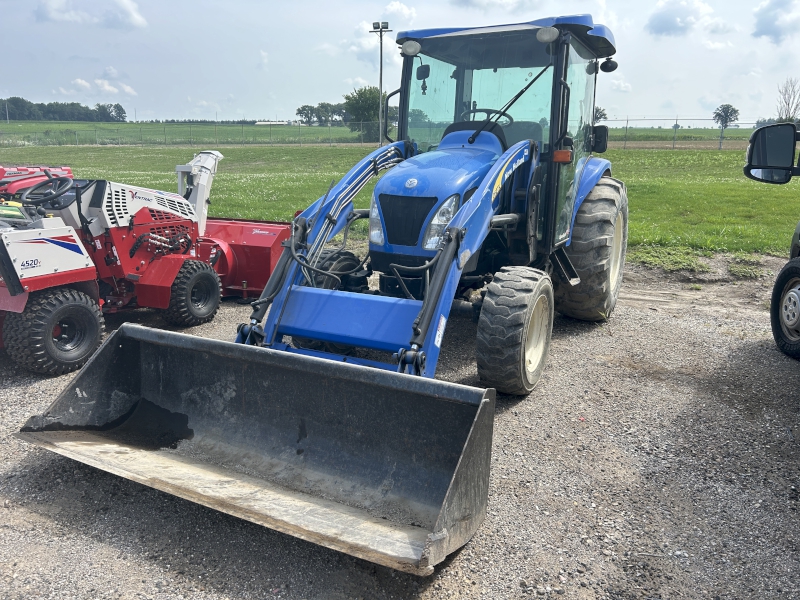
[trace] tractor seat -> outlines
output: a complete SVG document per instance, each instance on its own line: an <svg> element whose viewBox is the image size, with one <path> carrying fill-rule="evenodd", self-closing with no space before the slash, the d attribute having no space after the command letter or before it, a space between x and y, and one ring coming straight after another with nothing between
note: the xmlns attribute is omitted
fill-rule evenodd
<svg viewBox="0 0 800 600"><path fill-rule="evenodd" d="M517 121L503 128L509 147L517 143L524 140L531 140L535 141L541 146L543 139L543 131L540 123L529 121Z"/></svg>
<svg viewBox="0 0 800 600"><path fill-rule="evenodd" d="M461 121L450 124L445 130L443 134L442 139L450 133L458 131L476 131L481 125L482 121ZM491 133L497 137L502 147L503 151L507 150L509 146L506 141L506 136L502 127L496 123L492 122L483 129L484 132Z"/></svg>

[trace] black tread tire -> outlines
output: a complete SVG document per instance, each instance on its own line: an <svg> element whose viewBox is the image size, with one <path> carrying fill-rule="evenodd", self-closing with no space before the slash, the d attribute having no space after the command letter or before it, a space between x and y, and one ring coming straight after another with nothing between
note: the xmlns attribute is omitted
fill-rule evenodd
<svg viewBox="0 0 800 600"><path fill-rule="evenodd" d="M324 271L347 271L357 266L361 261L356 255L348 251L343 251L336 253L324 249L317 267ZM296 347L306 349L343 355L350 355L355 348L349 345L331 342L325 342L297 336L292 336L292 342ZM326 289L333 289L337 285L335 280L325 276L321 288ZM317 275L318 281L323 276Z"/></svg>
<svg viewBox="0 0 800 600"><path fill-rule="evenodd" d="M800 360L800 327L794 330L796 334L791 333L784 328L782 322L782 307L784 298L792 287L800 286L800 258L794 258L787 263L778 274L772 292L770 312L772 331L777 346L785 355Z"/></svg>
<svg viewBox="0 0 800 600"><path fill-rule="evenodd" d="M527 267L503 267L494 277L483 300L477 328L476 358L479 377L486 384L508 395L527 395L534 389L546 364L551 340L554 311L554 299L552 283L546 272ZM526 343L531 333L531 319L533 310L541 296L546 303L546 334L542 356L536 368L529 372L526 366Z"/></svg>
<svg viewBox="0 0 800 600"><path fill-rule="evenodd" d="M61 375L81 368L100 345L105 329L104 318L97 302L82 292L69 288L56 288L31 293L24 311L20 313L7 312L3 324L3 343L10 358L19 365L33 372L51 375ZM83 338L77 347L68 351L60 350L53 341L53 329L59 321L70 315L82 321L80 331Z"/></svg>
<svg viewBox="0 0 800 600"><path fill-rule="evenodd" d="M587 321L602 321L608 319L615 308L623 277L628 235L628 206L627 191L623 182L604 175L591 191L578 210L570 245L565 247L566 253L579 275L581 281L576 287L556 279L555 288L556 311L570 317ZM612 280L612 254L614 250L614 240L617 235L623 235L616 277ZM617 231L617 217L621 213L623 221L622 231Z"/></svg>
<svg viewBox="0 0 800 600"><path fill-rule="evenodd" d="M218 275L210 265L204 262L195 260L187 260L182 265L171 287L171 294L169 307L164 311L163 316L169 324L179 327L189 327L211 322L218 311L221 299L221 283ZM196 305L192 298L192 293L199 286L206 287L207 298L200 306ZM216 289L217 293L213 294L212 289Z"/></svg>

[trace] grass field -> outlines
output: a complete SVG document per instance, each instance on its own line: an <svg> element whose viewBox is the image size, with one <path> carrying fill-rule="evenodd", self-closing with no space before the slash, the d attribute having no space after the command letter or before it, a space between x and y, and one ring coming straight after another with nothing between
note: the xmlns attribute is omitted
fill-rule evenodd
<svg viewBox="0 0 800 600"><path fill-rule="evenodd" d="M743 153L739 151L612 150L605 155L614 164L614 175L627 183L630 205L630 244L644 248L651 245L701 251L755 252L785 255L796 223L800 218L800 183L793 182L785 186L764 185L745 179L742 173ZM231 147L223 150L225 155L212 191L211 215L285 221L325 192L331 181L344 175L369 149L354 147L329 148L325 147ZM187 162L193 155L192 148L80 147L0 148L0 165L34 163L71 165L78 177L110 179L149 187L171 190L176 188L175 165ZM367 187L357 198L358 207L368 207L372 187Z"/></svg>
<svg viewBox="0 0 800 600"><path fill-rule="evenodd" d="M203 145L306 144L363 144L363 135L346 127L311 127L292 125L258 125L166 123L108 123L29 121L13 121L9 123L0 122L0 146L59 145L148 145L152 146L189 145ZM673 141L673 131L670 126L636 127L634 122L627 130L617 122L610 122L609 138L611 142ZM719 138L719 128L684 128L679 129L675 137L676 142L713 142ZM727 129L725 135L726 140L747 140L753 130L749 127Z"/></svg>
<svg viewBox="0 0 800 600"><path fill-rule="evenodd" d="M330 127L320 126L229 124L149 123L101 123L79 122L17 121L8 123L0 123L0 146L61 145L69 146L84 145L162 145L241 145L268 144L334 144L338 143L357 144L364 142L364 137L359 130L353 131L343 126Z"/></svg>

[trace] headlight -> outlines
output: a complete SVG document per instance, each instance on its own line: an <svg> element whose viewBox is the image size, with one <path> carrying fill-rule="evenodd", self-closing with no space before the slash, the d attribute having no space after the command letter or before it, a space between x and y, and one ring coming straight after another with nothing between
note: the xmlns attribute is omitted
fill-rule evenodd
<svg viewBox="0 0 800 600"><path fill-rule="evenodd" d="M437 211L426 230L423 240L423 248L429 250L436 250L440 244L446 228L458 210L459 196L457 193L447 198Z"/></svg>
<svg viewBox="0 0 800 600"><path fill-rule="evenodd" d="M375 198L374 195L372 198L369 219L369 239L371 243L382 246L384 243L384 235L380 217Z"/></svg>

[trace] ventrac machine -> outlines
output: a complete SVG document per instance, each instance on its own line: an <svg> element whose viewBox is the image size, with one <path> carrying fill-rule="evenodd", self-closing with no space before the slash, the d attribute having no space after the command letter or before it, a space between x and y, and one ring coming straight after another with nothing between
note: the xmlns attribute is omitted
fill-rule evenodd
<svg viewBox="0 0 800 600"><path fill-rule="evenodd" d="M189 164L177 166L179 194L100 180L76 180L69 168L0 167L0 344L14 361L38 373L61 374L80 368L99 346L104 328L103 314L138 307L162 308L165 319L174 326L194 326L211 320L217 311L221 295L259 294L278 259L281 242L289 236L288 224L207 219L210 189L222 154L212 151L199 153Z"/></svg>
<svg viewBox="0 0 800 600"><path fill-rule="evenodd" d="M248 322L240 326L235 344L127 325L115 332L45 414L30 418L19 437L88 464L324 546L422 576L470 539L486 515L495 391L525 396L533 390L547 360L554 310L581 320L603 320L611 314L620 288L627 237L626 187L612 176L610 161L594 156L606 148L607 128L593 126L595 83L599 73L615 69L612 32L585 15L493 27L402 31L397 39L403 63L399 102L398 139L376 149L294 220L290 238ZM474 356L484 389L435 380L454 300L472 300L478 315L476 344L448 350ZM368 220L369 246L360 256L345 249L345 234L357 219ZM381 172L369 209L354 209L354 195Z"/></svg>

